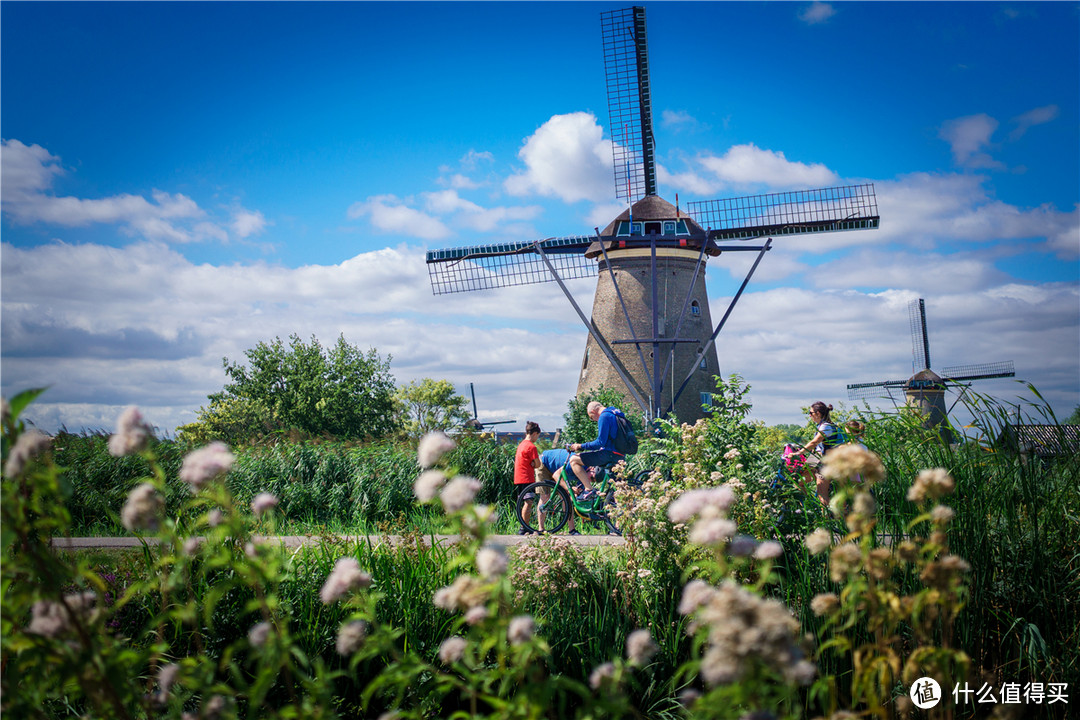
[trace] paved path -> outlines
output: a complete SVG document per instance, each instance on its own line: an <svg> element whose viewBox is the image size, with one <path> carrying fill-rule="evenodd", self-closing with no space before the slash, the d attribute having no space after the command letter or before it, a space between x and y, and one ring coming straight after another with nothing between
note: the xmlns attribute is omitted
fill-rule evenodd
<svg viewBox="0 0 1080 720"><path fill-rule="evenodd" d="M51 539L52 547L67 549L120 549L141 547L141 541L135 537L60 537ZM625 543L625 538L605 535L591 535L571 536L562 534L554 536L582 546L619 546ZM277 541L288 547L296 547L320 544L323 536L304 535L306 536L255 536L259 542ZM370 542L377 545L384 543L396 545L406 541L405 537L398 535L372 535L368 536L348 535L336 535L335 537L347 542ZM488 540L507 546L532 542L547 536L527 535L491 535ZM458 541L460 536L454 535L436 535L433 540L438 544L452 544ZM157 544L156 538L147 538L147 544ZM430 543L432 536L425 536L424 540Z"/></svg>

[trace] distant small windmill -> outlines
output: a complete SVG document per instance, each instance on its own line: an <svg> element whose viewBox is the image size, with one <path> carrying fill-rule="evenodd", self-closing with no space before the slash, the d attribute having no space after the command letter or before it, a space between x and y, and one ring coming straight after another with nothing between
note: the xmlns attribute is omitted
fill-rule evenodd
<svg viewBox="0 0 1080 720"><path fill-rule="evenodd" d="M578 381L577 394L607 386L627 392L649 419L675 413L679 420L692 422L703 416L720 370L714 342L775 236L878 228L876 195L871 184L796 191L692 203L684 210L658 197L645 15L643 6L601 13L601 27L613 152L616 196L630 205L602 231L581 235L428 251L426 259L434 295L556 281L589 333ZM719 323L713 328L705 283L705 259L736 251L757 251L757 256ZM597 277L591 319L584 315L563 280ZM764 240L763 244L739 244L743 241Z"/></svg>
<svg viewBox="0 0 1080 720"><path fill-rule="evenodd" d="M483 421L479 421L478 416L474 384L470 382L469 386L472 403L473 413L473 417L466 421L463 425L465 429L477 432L483 432L485 428L514 423L517 420Z"/></svg>
<svg viewBox="0 0 1080 720"><path fill-rule="evenodd" d="M913 375L907 380L892 380L868 383L847 384L849 400L884 396L882 390L893 402L892 389L903 388L907 406L917 408L924 417L927 428L942 426L948 414L945 405L944 394L947 389L970 386L971 381L985 379L1015 377L1013 361L1009 361L945 367L941 376L930 369L929 342L926 323L925 301L921 298L909 302L909 315L913 348Z"/></svg>

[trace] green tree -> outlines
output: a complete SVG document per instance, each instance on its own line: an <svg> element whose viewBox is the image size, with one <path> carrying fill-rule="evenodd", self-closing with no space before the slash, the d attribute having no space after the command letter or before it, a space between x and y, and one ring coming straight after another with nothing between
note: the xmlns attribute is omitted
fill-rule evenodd
<svg viewBox="0 0 1080 720"><path fill-rule="evenodd" d="M235 444L271 434L293 431L314 435L329 435L343 440L385 436L396 428L394 413L394 382L389 370L390 356L383 360L372 347L366 354L340 336L333 347L325 350L314 336L308 344L294 334L288 346L279 338L258 344L245 352L247 365L223 359L224 369L230 380L220 392L208 396L210 406L200 409L196 422L177 429L182 439L198 442L217 438Z"/></svg>
<svg viewBox="0 0 1080 720"><path fill-rule="evenodd" d="M454 386L448 381L424 378L419 381L413 381L398 389L394 395L401 427L409 437L418 438L429 432L457 427L470 418L467 409L468 400L455 392Z"/></svg>
<svg viewBox="0 0 1080 720"><path fill-rule="evenodd" d="M1080 424L1080 405L1078 405L1070 416L1063 421L1063 424Z"/></svg>
<svg viewBox="0 0 1080 720"><path fill-rule="evenodd" d="M602 386L596 390L580 394L568 400L568 410L564 415L563 441L570 443L581 443L593 440L597 435L597 423L589 418L586 411L589 403L595 400L607 407L614 406L623 411L639 439L643 439L644 418L639 408L616 389Z"/></svg>

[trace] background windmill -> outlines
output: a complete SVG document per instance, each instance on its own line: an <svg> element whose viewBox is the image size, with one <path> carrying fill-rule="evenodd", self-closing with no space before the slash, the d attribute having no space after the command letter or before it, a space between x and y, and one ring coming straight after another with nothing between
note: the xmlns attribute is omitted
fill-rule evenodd
<svg viewBox="0 0 1080 720"><path fill-rule="evenodd" d="M686 212L657 196L649 67L644 7L633 7L600 15L613 152L616 196L629 204L602 232L537 240L428 251L427 264L434 294L470 291L552 281L557 282L589 333L578 383L578 393L606 386L625 391L650 419L674 412L682 420L691 422L702 416L719 369L714 342L775 236L876 228L880 222L872 184L780 193L688 204ZM757 252L757 256L718 324L713 326L705 284L705 260L729 252ZM585 315L565 285L564 279L598 277L591 317Z"/></svg>
<svg viewBox="0 0 1080 720"><path fill-rule="evenodd" d="M499 425L513 424L517 420L479 421L478 415L474 384L470 381L469 388L472 404L473 413L471 418L464 423L464 428L477 432L482 432L488 428L494 428Z"/></svg>
<svg viewBox="0 0 1080 720"><path fill-rule="evenodd" d="M909 317L912 336L913 358L913 375L907 380L893 380L847 385L849 400L886 396L893 399L892 390L902 388L907 405L918 409L923 416L927 427L941 426L943 437L947 436L947 428L944 424L947 414L944 397L946 390L958 387L967 388L973 380L1011 377L1015 376L1013 361L1008 361L946 367L940 376L931 369L924 299L920 299L909 302Z"/></svg>

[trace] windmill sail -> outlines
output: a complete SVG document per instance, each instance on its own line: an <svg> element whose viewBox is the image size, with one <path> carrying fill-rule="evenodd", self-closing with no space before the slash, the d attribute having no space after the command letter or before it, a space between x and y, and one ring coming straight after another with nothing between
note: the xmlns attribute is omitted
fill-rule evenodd
<svg viewBox="0 0 1080 720"><path fill-rule="evenodd" d="M550 281L554 279L536 249L538 243L563 280L596 277L597 263L586 258L584 252L595 238L588 236L549 237L537 243L525 241L427 251L426 260L433 294L437 295L539 283Z"/></svg>
<svg viewBox="0 0 1080 720"><path fill-rule="evenodd" d="M817 189L775 193L735 198L687 203L687 211L701 226L708 229L708 238L732 240L784 235L851 230L875 229L880 225L875 191L873 183Z"/></svg>
<svg viewBox="0 0 1080 720"><path fill-rule="evenodd" d="M909 303L909 317L912 336L913 350L913 372L930 369L929 344L926 323L924 299L920 298Z"/></svg>
<svg viewBox="0 0 1080 720"><path fill-rule="evenodd" d="M648 195L656 195L656 177L646 30L644 7L635 7L602 13L601 20L610 127L612 139L616 196L632 203Z"/></svg>
<svg viewBox="0 0 1080 720"><path fill-rule="evenodd" d="M1003 362L985 363L948 367L944 368L942 377L947 380L957 382L981 379L1003 378L1014 377L1015 373L1013 361L1001 361Z"/></svg>

